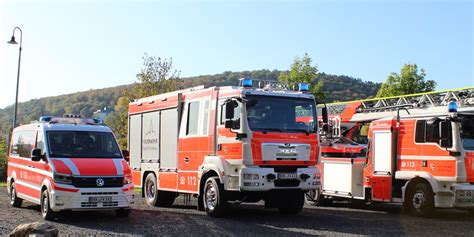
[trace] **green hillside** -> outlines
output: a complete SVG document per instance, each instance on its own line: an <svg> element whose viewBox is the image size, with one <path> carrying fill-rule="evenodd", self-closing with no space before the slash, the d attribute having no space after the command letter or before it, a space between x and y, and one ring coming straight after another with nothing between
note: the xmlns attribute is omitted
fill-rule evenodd
<svg viewBox="0 0 474 237"><path fill-rule="evenodd" d="M118 98L126 88L131 88L133 85L125 85L110 88L98 89L32 100L19 104L18 119L21 123L27 123L38 118L42 115L48 115L61 116L66 113L77 114L87 117L92 116L93 112L105 107L112 108L115 106ZM340 76L321 73L318 80L323 80L325 90L329 92L325 102L340 101L344 101L356 99L361 99L375 96L380 87L380 83L367 82L348 76ZM281 71L275 70L257 70L253 71L232 72L228 71L223 73L212 75L205 75L186 78L182 78L184 83L184 87L188 87L200 85L206 86L237 85L239 78L246 77L274 80L276 81ZM0 110L0 137L5 137L9 130L12 122L13 106L9 106Z"/></svg>

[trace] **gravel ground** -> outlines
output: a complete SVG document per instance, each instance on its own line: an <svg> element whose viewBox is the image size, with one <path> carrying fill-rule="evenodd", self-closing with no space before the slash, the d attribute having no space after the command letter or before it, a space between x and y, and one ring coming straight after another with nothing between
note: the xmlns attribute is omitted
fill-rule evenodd
<svg viewBox="0 0 474 237"><path fill-rule="evenodd" d="M438 211L434 217L429 219L412 217L401 213L399 205L375 205L370 207L352 208L346 203L335 203L336 207L306 207L298 216L285 216L272 209L264 209L262 205L242 205L233 208L228 217L219 219L208 217L205 213L197 211L194 205L184 205L184 199L178 199L174 208L154 208L146 206L139 194L138 197L129 218L116 218L113 212L104 211L100 212L71 212L64 216L59 221L50 223L59 229L61 236L70 235L93 235L106 236L133 235L188 236L272 236L319 235L337 236L344 235L404 235L413 236L417 235L428 236L474 236L474 229L472 225L474 217L463 211L451 210ZM19 224L42 220L39 211L39 207L26 203L20 208L13 208L9 206L6 188L0 188L0 235L7 235Z"/></svg>

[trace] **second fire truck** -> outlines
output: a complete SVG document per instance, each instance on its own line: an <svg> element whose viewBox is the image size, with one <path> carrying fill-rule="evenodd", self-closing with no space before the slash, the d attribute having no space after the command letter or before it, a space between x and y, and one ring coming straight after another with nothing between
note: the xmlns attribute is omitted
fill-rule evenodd
<svg viewBox="0 0 474 237"><path fill-rule="evenodd" d="M221 216L231 203L264 201L267 208L277 208L284 213L297 213L303 208L305 191L320 189L319 172L315 166L318 158L319 150L317 126L300 121L299 117L317 118L315 98L308 91L308 84L299 84L299 91L293 91L273 81L259 81L248 79L240 79L240 86L214 87L208 88L198 87L139 99L129 104L129 139L130 165L133 170L133 179L136 187L143 188L143 195L148 205L155 206L170 206L178 195L183 194L193 195L198 198L198 208L204 210L211 216Z"/></svg>
<svg viewBox="0 0 474 237"><path fill-rule="evenodd" d="M428 216L437 208L454 208L474 211L474 87L452 90L369 100L331 104L323 110L322 154L320 167L322 175L322 189L308 192L307 198L310 202L327 204L335 199L343 199L362 200L366 202L393 202L403 203L403 207L418 216ZM328 121L327 108L333 119Z"/></svg>

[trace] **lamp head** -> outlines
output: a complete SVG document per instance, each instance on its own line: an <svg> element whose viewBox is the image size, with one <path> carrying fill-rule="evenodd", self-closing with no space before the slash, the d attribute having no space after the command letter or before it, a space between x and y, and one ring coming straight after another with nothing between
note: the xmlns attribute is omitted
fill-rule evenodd
<svg viewBox="0 0 474 237"><path fill-rule="evenodd" d="M11 38L11 40L6 43L13 44L18 44L15 39L15 38L14 34Z"/></svg>

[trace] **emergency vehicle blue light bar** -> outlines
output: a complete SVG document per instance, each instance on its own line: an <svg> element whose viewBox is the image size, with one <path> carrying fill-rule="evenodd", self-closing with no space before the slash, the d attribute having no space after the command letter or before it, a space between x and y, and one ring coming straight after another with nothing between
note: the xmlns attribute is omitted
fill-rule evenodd
<svg viewBox="0 0 474 237"><path fill-rule="evenodd" d="M298 83L298 85L299 91L303 91L305 92L309 91L309 84L305 83Z"/></svg>
<svg viewBox="0 0 474 237"><path fill-rule="evenodd" d="M252 79L246 78L242 80L242 86L245 87L252 87L253 85Z"/></svg>

